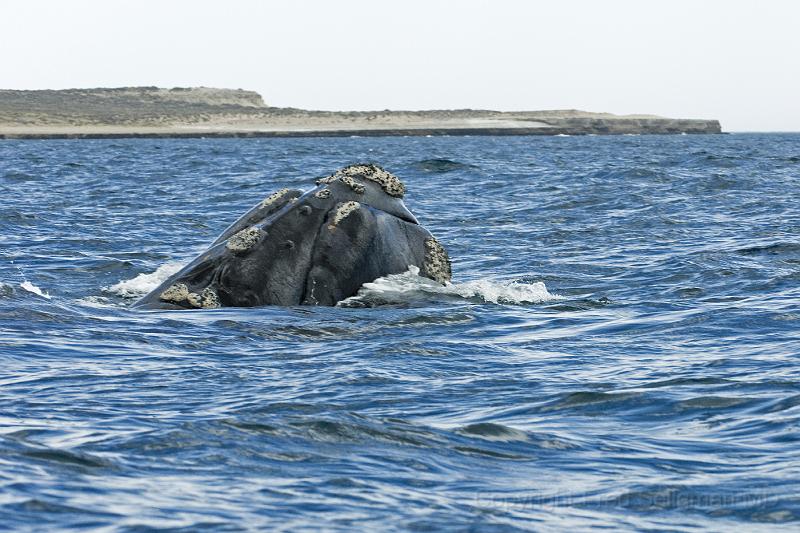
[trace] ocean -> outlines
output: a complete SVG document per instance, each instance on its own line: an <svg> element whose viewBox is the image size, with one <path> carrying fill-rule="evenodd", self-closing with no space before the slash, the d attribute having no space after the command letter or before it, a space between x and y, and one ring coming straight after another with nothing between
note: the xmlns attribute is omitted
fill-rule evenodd
<svg viewBox="0 0 800 533"><path fill-rule="evenodd" d="M284 530L464 531L661 530L798 530L800 510L800 133L672 136L320 138L290 139L143 139L0 141L0 530L74 529L122 532ZM196 311L138 311L130 305L201 251L230 223L270 193L282 187L311 188L315 179L355 162L377 162L405 181L407 206L451 253L454 283L438 288L409 272L377 280L337 307L236 308Z"/></svg>

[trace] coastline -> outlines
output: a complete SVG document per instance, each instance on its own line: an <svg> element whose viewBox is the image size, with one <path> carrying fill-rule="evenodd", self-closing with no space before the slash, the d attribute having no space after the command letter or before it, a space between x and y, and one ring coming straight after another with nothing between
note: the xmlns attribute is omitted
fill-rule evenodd
<svg viewBox="0 0 800 533"><path fill-rule="evenodd" d="M464 109L456 110L399 111L324 111L273 107L266 105L260 95L251 91L205 88L183 88L130 87L114 89L83 89L32 91L0 90L0 139L147 138L256 137L334 137L357 136L528 135L721 134L719 120L677 119L648 115L618 115L577 110L501 111Z"/></svg>
<svg viewBox="0 0 800 533"><path fill-rule="evenodd" d="M710 133L701 131L684 132L612 133L596 133L564 129L514 128L416 128L410 129L299 130L269 131L201 131L197 132L179 131L151 132L146 131L90 132L9 133L0 133L0 140L93 139L150 138L303 138L318 137L396 137L419 136L427 137L438 136L575 136L598 135L660 135L690 134L694 135L723 134L723 132Z"/></svg>
<svg viewBox="0 0 800 533"><path fill-rule="evenodd" d="M549 122L513 119L486 119L437 120L434 112L423 120L410 120L400 112L385 112L379 121L361 117L354 118L346 113L330 116L330 112L324 118L295 115L275 120L267 118L259 121L241 120L214 121L203 124L183 123L155 126L147 124L107 124L99 125L77 124L72 125L62 124L10 125L0 123L0 139L91 139L114 138L278 138L305 137L452 136L480 135L513 136L680 134L722 134L718 121L650 118L629 119L623 118L585 118L559 119L547 118ZM390 113L398 113L399 117L392 117Z"/></svg>

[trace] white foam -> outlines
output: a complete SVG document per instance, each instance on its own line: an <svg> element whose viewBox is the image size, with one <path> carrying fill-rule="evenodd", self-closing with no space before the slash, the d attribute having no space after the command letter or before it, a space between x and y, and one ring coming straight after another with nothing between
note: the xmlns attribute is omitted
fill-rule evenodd
<svg viewBox="0 0 800 533"><path fill-rule="evenodd" d="M420 296L441 295L498 304L510 304L515 305L537 303L563 299L563 297L550 293L543 282L530 283L511 281L498 281L487 279L482 279L459 283L449 283L443 286L425 277L419 276L419 268L411 265L408 272L400 274L393 274L363 285L356 295L339 303L342 306L381 303L399 303L408 301Z"/></svg>
<svg viewBox="0 0 800 533"><path fill-rule="evenodd" d="M484 279L469 282L452 284L443 287L443 293L456 295L466 298L478 298L490 303L513 304L539 303L563 299L563 297L550 293L543 282L536 282L530 283L511 281L513 282L501 282Z"/></svg>
<svg viewBox="0 0 800 533"><path fill-rule="evenodd" d="M170 276L178 271L184 266L183 262L174 261L163 264L151 273L142 273L133 278L127 280L123 280L109 287L104 287L104 291L126 298L133 298L143 296L154 289Z"/></svg>
<svg viewBox="0 0 800 533"><path fill-rule="evenodd" d="M97 308L100 309L115 308L126 307L122 304L112 302L107 298L100 296L87 296L77 300L78 303L87 307Z"/></svg>
<svg viewBox="0 0 800 533"><path fill-rule="evenodd" d="M27 280L20 283L21 288L27 291L50 300L51 296L47 293L42 291L42 289L33 284Z"/></svg>

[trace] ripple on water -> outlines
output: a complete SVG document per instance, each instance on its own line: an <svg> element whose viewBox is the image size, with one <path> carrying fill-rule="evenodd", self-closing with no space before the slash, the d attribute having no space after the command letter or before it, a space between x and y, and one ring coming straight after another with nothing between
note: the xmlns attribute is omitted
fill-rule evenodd
<svg viewBox="0 0 800 533"><path fill-rule="evenodd" d="M432 173L444 173L456 171L469 170L477 167L473 165L467 164L443 158L435 158L433 159L426 159L413 163L412 167L423 172Z"/></svg>
<svg viewBox="0 0 800 533"><path fill-rule="evenodd" d="M297 139L137 139L0 142L0 362L0 522L10 529L213 530L541 529L676 530L796 529L800 514L797 454L800 449L800 339L797 335L800 221L796 200L798 135L734 135L718 136L477 137ZM405 179L407 207L446 245L453 260L454 282L442 287L409 272L377 280L337 308L277 308L136 312L129 306L179 269L256 201L282 187L308 188L316 178L355 161L376 161Z"/></svg>

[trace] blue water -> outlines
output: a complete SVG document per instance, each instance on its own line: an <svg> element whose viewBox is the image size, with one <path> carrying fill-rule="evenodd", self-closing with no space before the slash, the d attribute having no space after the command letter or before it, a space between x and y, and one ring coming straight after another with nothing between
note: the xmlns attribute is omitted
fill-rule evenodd
<svg viewBox="0 0 800 533"><path fill-rule="evenodd" d="M800 510L800 135L739 134L719 136L538 137L0 141L0 529L92 528L113 531L286 529L460 530L669 529L797 529ZM378 281L344 306L148 312L130 310L131 303L200 251L245 210L281 186L308 188L316 178L360 160L380 163L406 181L406 204L451 252L455 284L436 290L410 274Z"/></svg>

